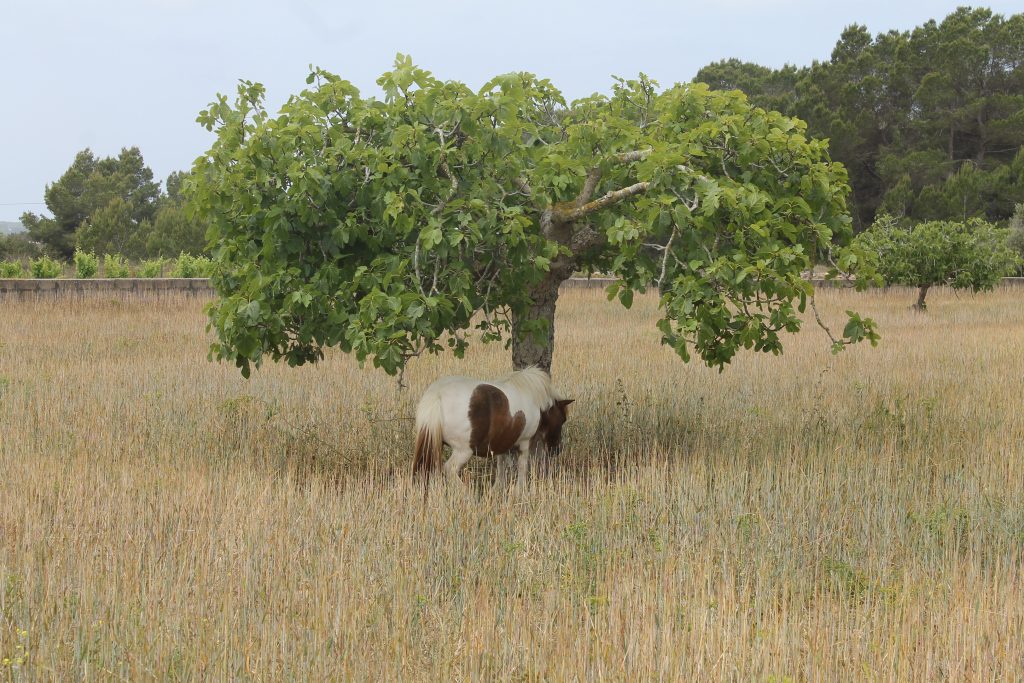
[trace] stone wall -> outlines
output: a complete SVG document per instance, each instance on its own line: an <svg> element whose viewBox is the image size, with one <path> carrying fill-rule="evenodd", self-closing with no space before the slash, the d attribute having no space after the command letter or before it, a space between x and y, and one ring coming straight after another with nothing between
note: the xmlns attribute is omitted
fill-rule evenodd
<svg viewBox="0 0 1024 683"><path fill-rule="evenodd" d="M98 297L133 298L159 297L177 295L212 297L213 291L207 278L136 278L108 279L98 278L94 279L0 279L0 300L37 300Z"/></svg>
<svg viewBox="0 0 1024 683"><path fill-rule="evenodd" d="M207 278L146 278L98 279L0 279L0 300L50 300L66 298L88 298L92 297L139 298L187 295L207 298L213 296L213 291ZM603 289L616 280L612 278L574 278L563 283L563 288ZM1003 286L1024 287L1024 278L1004 278ZM819 287L837 286L835 282L816 280L815 285Z"/></svg>

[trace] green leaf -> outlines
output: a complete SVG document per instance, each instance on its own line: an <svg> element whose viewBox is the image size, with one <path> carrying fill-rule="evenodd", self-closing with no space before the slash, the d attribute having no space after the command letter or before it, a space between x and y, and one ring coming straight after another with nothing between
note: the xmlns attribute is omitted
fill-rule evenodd
<svg viewBox="0 0 1024 683"><path fill-rule="evenodd" d="M629 288L623 288L619 293L619 299L621 304L627 309L631 308L633 301L633 290Z"/></svg>

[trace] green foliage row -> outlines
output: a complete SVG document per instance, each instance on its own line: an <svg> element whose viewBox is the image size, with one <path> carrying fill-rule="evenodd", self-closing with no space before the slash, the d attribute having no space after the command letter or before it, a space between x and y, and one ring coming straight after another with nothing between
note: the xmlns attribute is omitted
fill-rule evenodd
<svg viewBox="0 0 1024 683"><path fill-rule="evenodd" d="M165 259L159 258L143 260L139 265L137 276L144 278L154 278L161 277L165 264ZM208 270L206 274L208 275Z"/></svg>
<svg viewBox="0 0 1024 683"><path fill-rule="evenodd" d="M135 277L150 278L165 277L188 278L201 278L210 277L213 271L213 263L210 258L203 256L194 256L182 251L176 259L153 258L141 261L134 271ZM39 279L60 278L64 271L64 263L44 255L37 258L29 260L27 269L20 260L10 260L0 261L0 278L21 278L27 276ZM100 272L100 258L94 253L76 249L72 262L75 272L75 277L86 279L96 277ZM104 254L102 260L103 276L107 278L132 278L133 270L127 258L119 254Z"/></svg>

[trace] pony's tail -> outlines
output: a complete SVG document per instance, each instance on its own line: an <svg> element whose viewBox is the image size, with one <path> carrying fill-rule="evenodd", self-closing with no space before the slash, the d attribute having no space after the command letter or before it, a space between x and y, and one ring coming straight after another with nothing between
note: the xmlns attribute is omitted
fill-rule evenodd
<svg viewBox="0 0 1024 683"><path fill-rule="evenodd" d="M443 446L442 425L443 418L441 397L435 394L427 394L421 401L417 409L416 420L416 437L413 462L413 476L423 476L425 485L429 482L429 478L432 473L438 471L440 467Z"/></svg>

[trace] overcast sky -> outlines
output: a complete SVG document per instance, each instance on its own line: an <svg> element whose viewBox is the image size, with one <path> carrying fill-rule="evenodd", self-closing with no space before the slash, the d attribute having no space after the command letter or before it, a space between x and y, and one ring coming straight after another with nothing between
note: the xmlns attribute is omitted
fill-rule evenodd
<svg viewBox="0 0 1024 683"><path fill-rule="evenodd" d="M44 212L43 190L66 170L77 152L89 146L99 156L115 155L124 146L138 146L158 179L185 168L210 145L212 136L194 122L197 113L219 93L232 93L239 78L265 83L272 108L303 88L310 63L342 75L367 94L377 93L375 78L390 67L396 52L411 54L415 62L441 78L461 80L476 88L498 73L524 69L552 79L568 98L609 91L610 75L634 76L642 70L665 85L690 79L702 65L731 56L773 67L827 59L842 29L853 23L866 24L872 33L911 28L931 18L942 18L960 3L941 0L676 0L559 2L555 0L506 2L361 0L357 2L237 0L3 0L0 16L0 141L0 221L15 220L26 210ZM1021 1L997 1L984 4L1003 15L1021 11Z"/></svg>

